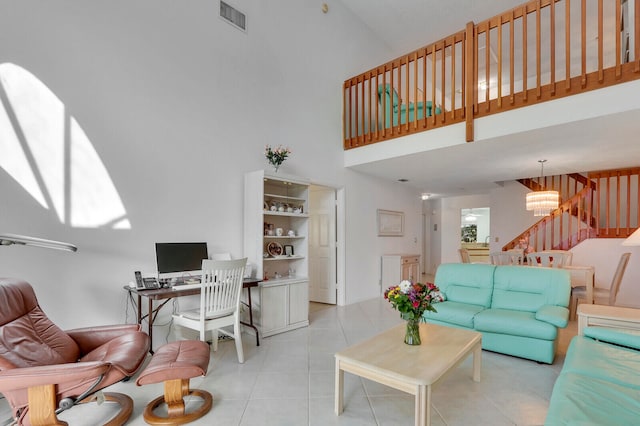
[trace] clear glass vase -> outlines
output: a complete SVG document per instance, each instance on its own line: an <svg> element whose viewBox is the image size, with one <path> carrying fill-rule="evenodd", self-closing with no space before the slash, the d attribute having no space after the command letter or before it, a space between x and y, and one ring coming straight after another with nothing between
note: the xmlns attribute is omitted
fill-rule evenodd
<svg viewBox="0 0 640 426"><path fill-rule="evenodd" d="M421 343L420 333L420 329L419 325L420 323L419 319L408 319L406 325L406 331L405 336L404 343L408 345L420 345Z"/></svg>

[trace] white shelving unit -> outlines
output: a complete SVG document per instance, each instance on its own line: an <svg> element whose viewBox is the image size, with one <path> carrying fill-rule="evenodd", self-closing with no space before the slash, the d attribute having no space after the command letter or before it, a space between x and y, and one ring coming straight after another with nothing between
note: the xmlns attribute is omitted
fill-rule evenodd
<svg viewBox="0 0 640 426"><path fill-rule="evenodd" d="M259 286L259 290L253 299L254 319L263 337L306 326L308 325L308 209L309 181L303 178L291 176L269 174L261 170L245 173L244 237L244 254L253 265L256 275L264 280ZM282 235L277 235L278 228L282 230Z"/></svg>

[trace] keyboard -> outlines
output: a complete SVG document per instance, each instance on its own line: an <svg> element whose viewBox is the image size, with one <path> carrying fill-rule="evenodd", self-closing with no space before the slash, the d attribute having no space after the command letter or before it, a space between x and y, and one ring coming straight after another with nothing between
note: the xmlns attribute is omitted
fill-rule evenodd
<svg viewBox="0 0 640 426"><path fill-rule="evenodd" d="M171 286L173 290L179 290L177 291L183 290L198 289L202 287L201 283L198 283L194 284L183 284Z"/></svg>

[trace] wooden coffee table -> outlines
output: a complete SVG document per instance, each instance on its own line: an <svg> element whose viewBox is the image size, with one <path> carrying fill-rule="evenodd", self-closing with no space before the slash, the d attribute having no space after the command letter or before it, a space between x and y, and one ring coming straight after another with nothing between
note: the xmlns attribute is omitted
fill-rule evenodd
<svg viewBox="0 0 640 426"><path fill-rule="evenodd" d="M335 408L336 416L343 412L343 388L345 371L411 394L415 395L415 425L430 425L431 395L432 387L450 371L466 359L469 354L473 353L473 381L480 382L481 360L481 333L462 329L422 323L420 329L422 344L418 346L409 346L404 343L406 324L401 324L367 340L336 353Z"/></svg>

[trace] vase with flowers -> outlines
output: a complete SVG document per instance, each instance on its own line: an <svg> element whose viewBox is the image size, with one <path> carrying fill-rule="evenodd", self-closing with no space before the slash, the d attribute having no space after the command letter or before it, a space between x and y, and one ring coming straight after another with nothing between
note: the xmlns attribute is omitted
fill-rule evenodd
<svg viewBox="0 0 640 426"><path fill-rule="evenodd" d="M269 163L275 168L276 174L280 166L287 158L291 154L291 150L287 147L280 145L278 147L274 148L267 144L265 147L265 156Z"/></svg>
<svg viewBox="0 0 640 426"><path fill-rule="evenodd" d="M403 280L399 285L389 287L384 293L384 298L390 302L393 308L399 311L403 319L407 321L406 328L405 338L404 342L409 345L421 345L421 340L419 330L419 325L420 321L424 321L423 314L427 311L438 312L433 305L444 300L437 286L431 283L422 284L420 283L412 283L407 280Z"/></svg>

